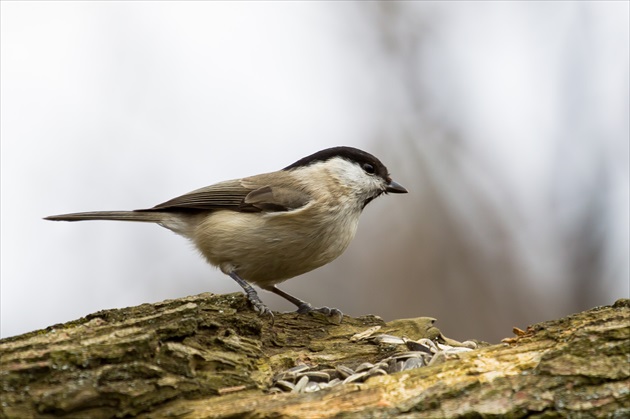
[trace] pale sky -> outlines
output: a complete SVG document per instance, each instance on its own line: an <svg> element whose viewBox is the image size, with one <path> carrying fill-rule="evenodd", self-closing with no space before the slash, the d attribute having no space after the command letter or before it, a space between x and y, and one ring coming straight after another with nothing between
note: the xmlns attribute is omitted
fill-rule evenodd
<svg viewBox="0 0 630 419"><path fill-rule="evenodd" d="M563 253L577 213L590 204L584 191L598 190L596 161L605 163L609 190L600 223L608 273L602 286L610 300L628 296L628 3L408 3L409 18L396 21L385 31L403 37L408 30L424 32L419 62L408 63L424 95L410 104L397 61L389 57L374 16L386 12L386 5L340 2L0 2L1 7L1 337L6 337L80 317L101 309L121 307L206 292L223 293L241 290L234 282L206 264L184 239L156 226L101 222L65 224L42 221L43 216L69 212L144 208L213 182L279 169L319 149L343 144L363 148L381 157L401 184L422 188L416 164L401 146L407 142L401 126L426 126L410 112L420 106L426 119L460 134L462 143L506 190L517 191L513 204L520 212L505 215L518 247L524 270L531 270L535 288L562 293L568 275ZM371 204L362 225L367 231L381 213L413 203L391 196ZM541 190L562 200L568 226L543 224L550 205ZM460 194L450 198L481 242L488 232L476 224ZM352 260L342 258L333 267L352 277ZM448 181L449 167L440 164L429 169ZM502 205L494 184L487 186L489 201ZM391 232L384 242L396 242L396 220L387 220ZM271 309L291 309L271 298ZM335 295L335 280L325 284ZM368 308L379 315L377 302ZM412 139L421 147L425 139Z"/></svg>

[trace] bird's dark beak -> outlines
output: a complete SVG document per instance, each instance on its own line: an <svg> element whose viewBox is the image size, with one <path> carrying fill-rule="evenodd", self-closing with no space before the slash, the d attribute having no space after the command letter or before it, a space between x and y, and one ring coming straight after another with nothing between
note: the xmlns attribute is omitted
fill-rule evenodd
<svg viewBox="0 0 630 419"><path fill-rule="evenodd" d="M392 180L391 179L389 183L386 187L386 192L391 193L406 193L408 192L403 186Z"/></svg>

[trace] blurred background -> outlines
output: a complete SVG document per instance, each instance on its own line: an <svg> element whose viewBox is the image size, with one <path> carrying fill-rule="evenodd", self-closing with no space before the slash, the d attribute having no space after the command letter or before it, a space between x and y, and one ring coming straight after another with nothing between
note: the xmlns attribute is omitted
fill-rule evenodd
<svg viewBox="0 0 630 419"><path fill-rule="evenodd" d="M70 320L98 311L206 292L225 293L241 290L233 281L205 263L186 240L155 225L102 222L73 224L45 222L43 216L68 212L145 208L217 181L277 170L319 149L339 145L357 146L378 156L410 194L381 197L366 208L356 238L344 255L329 265L285 283L283 288L314 304L338 307L348 315L378 314L386 320L431 315L445 335L458 339L477 338L495 342L521 327L629 297L629 2L1 2L1 337L6 337ZM273 310L292 310L293 306L262 290L261 297Z"/></svg>

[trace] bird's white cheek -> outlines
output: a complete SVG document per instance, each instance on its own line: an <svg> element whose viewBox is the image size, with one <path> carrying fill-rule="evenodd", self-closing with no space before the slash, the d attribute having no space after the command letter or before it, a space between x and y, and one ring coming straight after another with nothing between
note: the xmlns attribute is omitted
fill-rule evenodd
<svg viewBox="0 0 630 419"><path fill-rule="evenodd" d="M376 176L368 174L358 165L343 159L333 159L325 163L326 168L332 177L336 179L339 185L343 187L348 199L354 200L356 204L362 208L365 200L369 198L373 198L379 195L383 189L383 180Z"/></svg>

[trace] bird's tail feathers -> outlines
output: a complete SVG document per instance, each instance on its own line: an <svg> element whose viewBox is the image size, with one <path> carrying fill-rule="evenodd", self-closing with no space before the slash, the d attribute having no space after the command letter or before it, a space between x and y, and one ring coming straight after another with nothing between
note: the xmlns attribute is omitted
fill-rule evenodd
<svg viewBox="0 0 630 419"><path fill-rule="evenodd" d="M64 214L45 217L46 220L59 221L72 221L95 220L113 220L124 221L147 222L153 222L158 223L163 221L164 217L164 213L159 212L143 211L96 211L92 212L87 212Z"/></svg>

